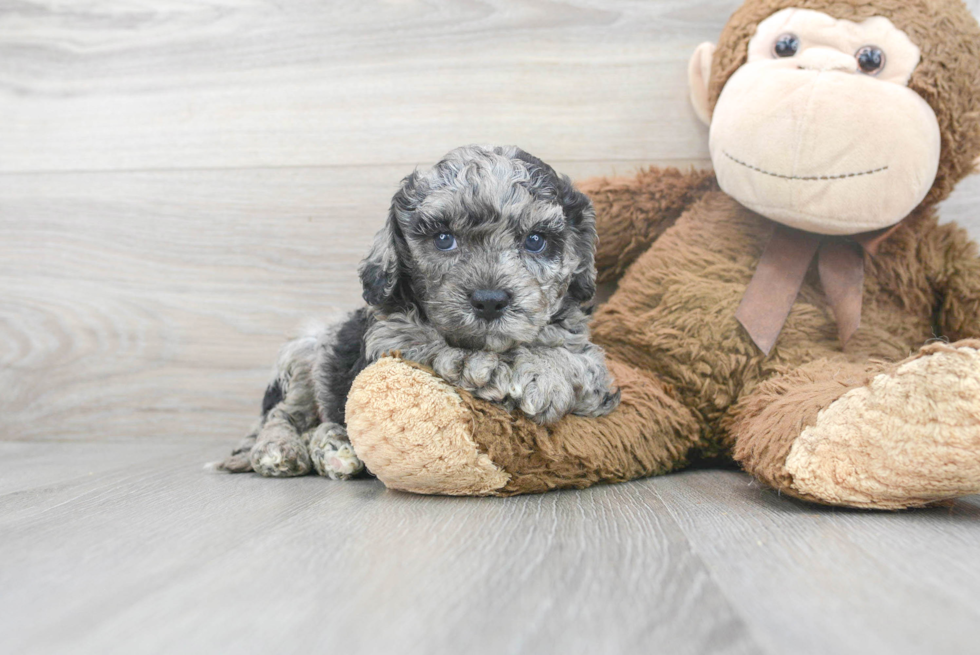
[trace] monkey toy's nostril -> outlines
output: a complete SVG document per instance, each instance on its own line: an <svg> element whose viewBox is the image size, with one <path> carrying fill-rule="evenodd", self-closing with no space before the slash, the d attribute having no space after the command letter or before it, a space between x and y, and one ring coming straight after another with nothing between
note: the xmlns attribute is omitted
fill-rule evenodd
<svg viewBox="0 0 980 655"><path fill-rule="evenodd" d="M511 296L508 292L501 290L490 290L482 289L471 292L470 301L476 315L481 318L488 321L496 319L503 315L505 309L510 304Z"/></svg>

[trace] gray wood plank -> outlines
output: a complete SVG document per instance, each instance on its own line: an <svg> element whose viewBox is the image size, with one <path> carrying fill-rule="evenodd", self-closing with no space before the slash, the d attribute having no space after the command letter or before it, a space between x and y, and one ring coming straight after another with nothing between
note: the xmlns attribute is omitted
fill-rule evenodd
<svg viewBox="0 0 980 655"><path fill-rule="evenodd" d="M0 513L11 511L11 506L4 504L8 495L19 495L26 498L36 498L31 492L42 487L46 489L45 495L49 497L53 488L77 488L114 471L125 471L138 464L192 451L196 452L202 447L201 440L181 441L176 439L158 440L131 440L101 442L98 448L90 448L83 442L66 442L62 441L34 442L4 441L0 447L0 455L4 464L0 477ZM27 506L31 509L38 509L33 500L29 500Z"/></svg>
<svg viewBox="0 0 980 655"><path fill-rule="evenodd" d="M355 267L385 216L388 201L405 169L396 167L353 171L308 170L203 172L162 174L18 176L0 178L0 346L0 439L75 438L227 436L244 432L253 419L279 344L311 319L335 320L361 303Z"/></svg>
<svg viewBox="0 0 980 655"><path fill-rule="evenodd" d="M698 42L716 37L737 0L664 0L639 4L628 0L493 0L485 2L276 1L168 0L130 5L103 0L68 6L31 0L5 1L0 10L0 171L153 169L410 163L432 160L454 146L471 142L518 142L547 160L686 159L705 156L701 128L686 101L686 62Z"/></svg>
<svg viewBox="0 0 980 655"><path fill-rule="evenodd" d="M589 490L509 499L426 498L386 491L375 480L336 483L316 478L269 480L204 472L199 463L224 451L218 444L170 444L170 451L149 451L135 443L71 445L89 451L55 480L43 460L53 445L0 443L0 455L50 479L20 492L0 496L0 651L13 653L250 652L629 652L974 653L978 636L980 497L965 499L951 507L895 514L843 511L812 507L775 495L738 472L697 471ZM118 466L83 477L95 456Z"/></svg>
<svg viewBox="0 0 980 655"><path fill-rule="evenodd" d="M647 487L677 521L727 597L774 653L976 653L980 638L980 496L957 501L952 507L897 513L876 513L819 507L782 498L740 472L694 471L672 476L667 483Z"/></svg>
<svg viewBox="0 0 980 655"><path fill-rule="evenodd" d="M0 11L0 171L151 169L407 163L431 159L464 142L518 142L547 160L683 160L705 156L703 130L687 103L686 62L698 43L715 39L739 0L491 0L479 2L292 1L167 0L130 4L99 0L69 6L30 0L5 0ZM980 14L980 0L967 0L971 10Z"/></svg>
<svg viewBox="0 0 980 655"><path fill-rule="evenodd" d="M101 474L84 489L36 488L37 511L10 515L0 498L0 650L6 653L265 652L432 653L604 652L763 653L661 502L635 484L511 499L458 499L421 497L385 491L375 480L338 483L312 477L281 481L200 471L201 447L128 467L127 475ZM103 443L84 446L108 454Z"/></svg>

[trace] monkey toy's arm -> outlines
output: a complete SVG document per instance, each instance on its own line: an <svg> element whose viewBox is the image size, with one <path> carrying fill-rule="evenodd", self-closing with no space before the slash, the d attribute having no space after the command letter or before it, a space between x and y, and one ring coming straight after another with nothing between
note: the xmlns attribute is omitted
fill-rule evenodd
<svg viewBox="0 0 980 655"><path fill-rule="evenodd" d="M672 168L661 169L653 167L641 171L633 178L597 178L586 180L577 186L590 197L595 205L598 239L596 261L599 282L616 281L634 260L647 249L691 205L716 185L713 172L692 170L685 172Z"/></svg>
<svg viewBox="0 0 980 655"><path fill-rule="evenodd" d="M937 327L941 336L954 342L966 339L980 339L980 260L976 243L971 240L965 230L953 224L946 224L934 229L935 238L920 248L920 261L933 261L936 268L930 272L939 300Z"/></svg>

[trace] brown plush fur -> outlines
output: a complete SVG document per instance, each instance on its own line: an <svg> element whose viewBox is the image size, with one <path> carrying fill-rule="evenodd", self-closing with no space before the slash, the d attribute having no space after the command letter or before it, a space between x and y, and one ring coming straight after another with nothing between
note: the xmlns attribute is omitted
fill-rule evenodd
<svg viewBox="0 0 980 655"><path fill-rule="evenodd" d="M683 466L691 449L699 444L701 434L693 414L673 397L669 388L652 376L618 362L611 362L611 370L622 390L621 406L609 417L598 422L593 419L571 416L549 430L522 417L513 417L493 406L464 397L475 418L474 438L491 460L510 475L509 483L501 490L504 495L546 491L557 488L586 487L599 482L620 482L647 475L665 473Z"/></svg>
<svg viewBox="0 0 980 655"><path fill-rule="evenodd" d="M924 57L910 85L934 107L943 131L942 166L929 198L883 243L875 256L866 255L862 326L842 350L834 317L813 265L770 357L761 353L734 317L773 230L773 223L743 207L718 189L710 172L649 169L632 179L590 181L582 186L595 200L600 247L597 257L601 280L615 280L625 270L615 295L596 313L592 337L606 349L611 369L623 388L622 407L600 419L568 418L546 429L462 394L472 420L471 437L509 479L499 494L522 493L624 480L674 470L698 455L731 454L751 473L778 490L817 502L892 509L921 505L980 487L980 376L963 384L976 385L978 398L965 411L966 436L957 445L958 460L949 460L950 446L939 443L935 452L909 450L936 464L928 474L956 478L955 485L892 470L887 497L835 487L835 467L850 465L844 436L832 460L805 451L794 462L818 462L820 470L795 472L808 480L805 491L786 463L802 434L841 398L876 381L884 386L902 363L933 339L980 339L980 260L965 231L953 225L939 225L934 207L972 167L980 151L980 27L959 0L748 0L727 26L713 64L712 99L745 59L747 45L759 22L783 7L810 8L853 21L884 14L919 43ZM916 421L934 434L943 425L942 380L919 379L923 397ZM914 443L918 433L882 433L870 424L854 463L879 448L888 451L889 439ZM948 351L925 348L917 357L948 357ZM411 430L407 413L397 429ZM451 485L428 493L454 493Z"/></svg>
<svg viewBox="0 0 980 655"><path fill-rule="evenodd" d="M734 446L733 456L761 480L769 485L792 493L792 478L785 468L784 464L797 437L807 428L815 424L819 413L852 389L868 383L874 370L884 368L872 363L854 363L831 359L822 359L802 366L798 369L763 382L736 407L729 420L727 433Z"/></svg>
<svg viewBox="0 0 980 655"><path fill-rule="evenodd" d="M635 179L592 179L579 185L580 189L591 197L598 215L622 218L608 223L597 246L596 261L600 282L615 280L622 276L628 266L648 248L650 244L675 222L685 210L707 191L718 188L711 171L693 171L686 173L674 168L654 169L640 172Z"/></svg>
<svg viewBox="0 0 980 655"><path fill-rule="evenodd" d="M963 255L971 251L965 232L953 226L939 226L932 211L922 211L910 219L884 244L877 257L866 259L863 326L841 352L834 317L812 269L771 356L765 357L738 326L734 314L773 228L770 222L744 208L719 191L712 191L681 217L630 268L610 302L597 313L593 335L612 357L651 372L673 387L680 402L693 410L710 452L731 451L748 469L771 485L789 490L781 467L793 439L824 408L854 385L866 383L869 372L882 370L870 362L899 362L931 338L944 335L954 339L977 335L980 328L980 261ZM796 431L779 428L780 423L792 425ZM951 287L959 292L954 301Z"/></svg>

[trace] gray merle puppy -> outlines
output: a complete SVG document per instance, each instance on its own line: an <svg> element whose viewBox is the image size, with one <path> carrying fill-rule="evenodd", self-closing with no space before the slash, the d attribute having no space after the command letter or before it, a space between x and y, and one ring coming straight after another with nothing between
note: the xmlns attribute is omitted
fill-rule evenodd
<svg viewBox="0 0 980 655"><path fill-rule="evenodd" d="M363 471L345 431L345 401L355 375L386 353L400 352L403 358L431 367L439 376L481 398L520 410L539 423L553 422L570 413L596 417L610 412L619 402L600 348L589 342L588 319L595 290L595 215L590 200L544 162L515 147L466 146L452 151L428 172L409 174L394 197L388 219L359 270L367 305L339 324L317 329L287 344L280 353L275 379L266 391L262 417L254 430L219 468L230 471L255 471L266 476L300 476L313 470L335 479L347 479Z"/></svg>

